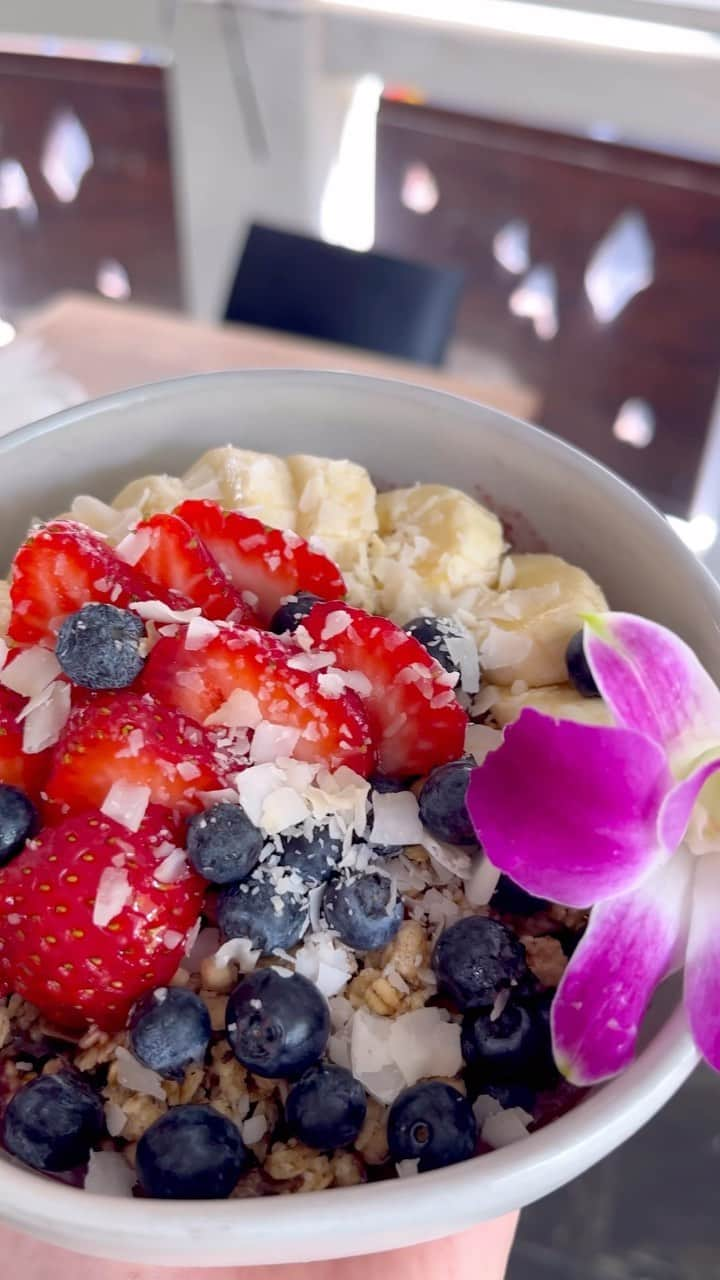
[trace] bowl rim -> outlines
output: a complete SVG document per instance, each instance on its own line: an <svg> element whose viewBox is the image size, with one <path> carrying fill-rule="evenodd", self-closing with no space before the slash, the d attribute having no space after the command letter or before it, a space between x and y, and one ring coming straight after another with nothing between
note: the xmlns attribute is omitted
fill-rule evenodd
<svg viewBox="0 0 720 1280"><path fill-rule="evenodd" d="M637 1059L623 1074L587 1096L572 1110L517 1143L422 1177L313 1192L311 1196L282 1196L282 1235L289 1231L300 1247L316 1236L337 1239L339 1195L343 1191L342 1208L352 1212L352 1234L357 1244L347 1252L362 1252L361 1238L377 1236L378 1221L391 1214L394 1232L416 1234L421 1202L444 1191L465 1206L464 1225L526 1204L565 1183L618 1146L658 1111L691 1074L699 1060L681 1004ZM225 1243L249 1235L272 1246L278 1235L278 1197L220 1201L166 1201L160 1202L87 1193L39 1175L6 1157L0 1160L0 1218L41 1235L56 1231L76 1239L101 1233L108 1247L141 1251L143 1241L156 1241L163 1232L187 1250L187 1264L202 1260L197 1242L201 1240L205 1265L212 1265L213 1247L208 1233L222 1233ZM238 370L188 375L129 388L74 406L0 437L0 457L85 419L183 395L187 389L249 381L291 382L311 391L326 385L374 397L396 395L407 401L435 401L440 409L453 404L490 413L512 437L582 473L619 504L630 504L650 526L654 538L685 555L687 575L703 593L715 594L720 604L720 591L705 567L685 548L663 516L635 489L599 462L547 431L466 397L397 379L337 371L289 369ZM436 1237L458 1228L450 1219L446 1228L431 1231ZM314 1252L313 1257L338 1256L336 1246L331 1253ZM478 1204L478 1192L484 1193L487 1212Z"/></svg>

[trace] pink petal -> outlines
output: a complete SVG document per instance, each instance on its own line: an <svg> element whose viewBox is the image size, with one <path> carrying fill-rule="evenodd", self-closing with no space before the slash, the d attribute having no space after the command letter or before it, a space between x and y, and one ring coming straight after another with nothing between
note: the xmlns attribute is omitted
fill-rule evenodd
<svg viewBox="0 0 720 1280"><path fill-rule="evenodd" d="M691 1030L698 1048L712 1067L720 1071L720 853L709 853L698 859L685 973L685 999Z"/></svg>
<svg viewBox="0 0 720 1280"><path fill-rule="evenodd" d="M618 1073L632 1060L642 1019L657 985L680 961L688 929L692 878L697 861L683 849L630 893L599 905L592 912L588 929L573 956L558 989L552 1008L553 1043L558 1067L569 1080L578 1085L591 1085ZM715 1025L720 1048L720 1021ZM720 998L720 978L716 989Z"/></svg>
<svg viewBox="0 0 720 1280"><path fill-rule="evenodd" d="M554 720L532 709L525 709L517 721L506 729L503 743L472 774L467 803L477 834L491 862L529 892L570 906L585 907L630 889L671 852L663 848L657 838L657 820L663 800L672 783L662 749L643 735L624 729L599 727Z"/></svg>
<svg viewBox="0 0 720 1280"><path fill-rule="evenodd" d="M672 759L680 763L696 757L720 739L720 691L688 646L670 631L650 621L630 614L610 613L588 619L585 625L584 644L587 659L604 700L618 725L642 732L664 747Z"/></svg>
<svg viewBox="0 0 720 1280"><path fill-rule="evenodd" d="M685 780L675 785L664 800L659 817L659 832L661 843L670 850L676 848L685 835L694 805L703 787L709 778L720 770L720 757L708 761L694 769Z"/></svg>

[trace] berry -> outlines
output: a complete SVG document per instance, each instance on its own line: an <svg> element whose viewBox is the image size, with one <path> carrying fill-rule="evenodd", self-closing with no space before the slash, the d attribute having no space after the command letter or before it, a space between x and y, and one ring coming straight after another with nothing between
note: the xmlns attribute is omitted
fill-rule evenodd
<svg viewBox="0 0 720 1280"><path fill-rule="evenodd" d="M89 604L66 618L60 629L56 645L56 655L62 669L74 684L94 690L121 689L131 685L140 673L144 664L142 648L146 636L144 624L138 616L128 610L107 604Z"/></svg>
<svg viewBox="0 0 720 1280"><path fill-rule="evenodd" d="M101 1099L81 1077L66 1069L55 1074L38 1077L22 1087L11 1099L5 1112L3 1127L3 1143L8 1152L24 1163L36 1169L49 1172L59 1172L74 1169L87 1163L92 1146L100 1139L104 1126L104 1114Z"/></svg>
<svg viewBox="0 0 720 1280"><path fill-rule="evenodd" d="M129 1027L130 1048L139 1061L165 1078L182 1081L187 1066L203 1061L211 1036L211 1025L209 1012L203 1000L189 989L161 987L142 997L133 1010Z"/></svg>
<svg viewBox="0 0 720 1280"><path fill-rule="evenodd" d="M549 1047L546 1043L548 1034L547 1026L540 1017L533 1016L529 1008L521 1004L512 1002L507 1005L499 1016L494 1019L488 1010L474 1011L464 1017L462 1029L462 1048L463 1058L475 1077L497 1083L508 1083L527 1078L535 1079L534 1067L536 1060L545 1058Z"/></svg>
<svg viewBox="0 0 720 1280"><path fill-rule="evenodd" d="M490 906L499 913L522 916L529 916L547 908L549 904L547 900L536 897L528 893L518 886L507 875L501 875L490 901Z"/></svg>
<svg viewBox="0 0 720 1280"><path fill-rule="evenodd" d="M391 878L380 871L334 879L328 887L323 900L323 912L328 926L337 932L343 943L359 951L375 950L386 945L396 934L403 919L403 907Z"/></svg>
<svg viewBox="0 0 720 1280"><path fill-rule="evenodd" d="M536 1105L536 1095L531 1089L524 1085L516 1083L510 1084L482 1084L473 1090L473 1077L469 1073L469 1083L472 1097L481 1094L488 1095L496 1100L504 1110L518 1107L532 1115Z"/></svg>
<svg viewBox="0 0 720 1280"><path fill-rule="evenodd" d="M186 845L191 862L200 875L215 884L229 884L245 879L255 868L259 860L263 845L263 836L239 804L219 803L192 818L188 826Z"/></svg>
<svg viewBox="0 0 720 1280"><path fill-rule="evenodd" d="M296 871L308 888L316 887L332 878L343 855L343 844L342 840L331 837L327 827L321 827L314 830L311 836L306 836L302 831L281 836L282 848L281 861L283 865Z"/></svg>
<svg viewBox="0 0 720 1280"><path fill-rule="evenodd" d="M277 634L294 633L316 604L320 602L320 597L309 592L300 591L283 602L270 621L270 630Z"/></svg>
<svg viewBox="0 0 720 1280"><path fill-rule="evenodd" d="M439 937L433 954L432 963L441 990L452 998L460 1009L491 1008L500 992L511 988L527 976L525 949L514 934L500 922L480 915L463 918L446 928Z"/></svg>
<svg viewBox="0 0 720 1280"><path fill-rule="evenodd" d="M187 607L192 603L176 593L168 592L125 563L100 536L81 524L67 520L56 520L35 531L18 551L13 562L11 580L12 611L8 634L19 643L53 643L64 619L90 602L109 603L125 609L133 602L159 599L177 608Z"/></svg>
<svg viewBox="0 0 720 1280"><path fill-rule="evenodd" d="M8 862L22 850L26 842L35 832L38 825L38 817L36 808L24 792L14 787L0 782L0 866Z"/></svg>
<svg viewBox="0 0 720 1280"><path fill-rule="evenodd" d="M271 967L257 970L246 976L230 995L226 1016L227 1035L236 1057L244 1067L261 1077L296 1079L321 1057L326 1047L330 1030L330 1020L327 1002L314 984L297 972L282 976Z"/></svg>
<svg viewBox="0 0 720 1280"><path fill-rule="evenodd" d="M599 697L600 693L584 652L583 631L581 630L574 634L568 644L566 652L566 664L570 681L576 690L582 697L589 698Z"/></svg>
<svg viewBox="0 0 720 1280"><path fill-rule="evenodd" d="M311 549L308 543L294 533L266 527L258 520L237 511L225 512L213 501L191 499L180 505L175 513L185 520L202 540L229 579L239 591L252 593L257 599L257 613L263 623L269 622L284 600L300 591L312 592L324 600L345 596L345 584L337 567L324 555Z"/></svg>
<svg viewBox="0 0 720 1280"><path fill-rule="evenodd" d="M472 846L477 845L477 838L466 805L466 797L471 775L476 766L474 760L461 759L441 766L432 771L423 786L419 798L419 809L421 822L434 837L451 845Z"/></svg>
<svg viewBox="0 0 720 1280"><path fill-rule="evenodd" d="M291 1089L286 1102L286 1118L289 1131L307 1145L317 1149L331 1149L346 1146L356 1139L364 1123L367 1110L365 1091L359 1081L345 1068L327 1063L321 1063L309 1069Z"/></svg>
<svg viewBox="0 0 720 1280"><path fill-rule="evenodd" d="M196 811L202 806L197 792L213 791L224 786L221 766L213 742L207 732L173 709L161 706L148 696L126 691L117 694L92 696L72 712L54 752L53 763L46 786L48 819L93 807L101 808L111 787L117 782L150 788L150 802L187 813Z"/></svg>
<svg viewBox="0 0 720 1280"><path fill-rule="evenodd" d="M154 878L166 848L173 849L178 831L169 826L165 810L149 808L137 834L93 810L42 831L11 863L0 869L0 996L13 990L38 1008L51 1023L71 1030L95 1022L107 1031L123 1027L130 1008L146 991L169 983L179 966L189 932L196 923L202 905L204 882L191 870L173 883L160 883Z"/></svg>
<svg viewBox="0 0 720 1280"><path fill-rule="evenodd" d="M392 778L404 778L422 775L434 767L459 757L463 750L467 718L447 680L447 675L418 641L388 620L345 605L321 604L312 609L304 624L316 647L333 654L336 668L365 677L367 692L362 694L381 773Z"/></svg>
<svg viewBox="0 0 720 1280"><path fill-rule="evenodd" d="M286 883L279 882L270 870L260 869L249 879L225 889L220 893L218 901L218 924L225 938L248 938L265 956L278 949L287 950L297 943L308 926L309 912L306 897Z"/></svg>
<svg viewBox="0 0 720 1280"><path fill-rule="evenodd" d="M147 1196L162 1199L226 1199L232 1193L248 1161L248 1155L237 1126L211 1106L195 1104L175 1106L159 1118L145 1131L137 1144L136 1165L139 1183Z"/></svg>
<svg viewBox="0 0 720 1280"><path fill-rule="evenodd" d="M477 1128L471 1105L458 1090L443 1082L431 1081L407 1088L398 1096L390 1109L388 1120L388 1140L391 1157L395 1162L417 1159L419 1173L448 1166L471 1158L475 1153L477 1141Z"/></svg>
<svg viewBox="0 0 720 1280"><path fill-rule="evenodd" d="M179 515L163 513L154 516L138 525L137 532L148 544L137 562L137 568L162 587L177 590L202 609L203 617L210 619L225 619L232 616L235 621L251 623L255 617L241 594L232 584L198 536Z"/></svg>
<svg viewBox="0 0 720 1280"><path fill-rule="evenodd" d="M460 667L456 658L451 655L452 640L467 642L468 634L460 624L450 618L424 615L415 618L404 625L403 629L406 633L419 641L427 651L446 671L460 675Z"/></svg>
<svg viewBox="0 0 720 1280"><path fill-rule="evenodd" d="M46 780L52 758L52 750L46 750L36 754L23 754L23 722L17 719L25 705L24 698L0 685L0 782L20 789L37 803Z"/></svg>
<svg viewBox="0 0 720 1280"><path fill-rule="evenodd" d="M291 662L299 654L271 634L228 623L198 651L186 648L186 628L180 628L176 636L162 637L151 651L140 685L160 702L177 708L201 723L216 712L221 722L225 703L232 698L234 711L229 714L229 723L237 723L237 709L241 698L243 712L248 711L248 724L256 724L259 718L301 731L293 750L294 757L312 763L321 763L334 770L345 764L364 776L373 768L374 761L367 719L358 696L349 690L334 698L321 692L320 674L292 667Z"/></svg>

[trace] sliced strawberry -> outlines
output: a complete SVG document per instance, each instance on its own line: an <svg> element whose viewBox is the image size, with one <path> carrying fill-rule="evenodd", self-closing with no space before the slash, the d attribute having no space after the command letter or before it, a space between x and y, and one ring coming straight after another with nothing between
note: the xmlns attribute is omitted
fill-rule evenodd
<svg viewBox="0 0 720 1280"><path fill-rule="evenodd" d="M237 511L226 513L214 502L207 500L186 500L174 512L189 524L239 591L252 593L258 600L256 611L262 622L267 623L285 598L301 590L310 592L325 600L342 598L345 594L345 584L337 567L324 555L311 549L308 543L294 533L265 527L260 521Z"/></svg>
<svg viewBox="0 0 720 1280"><path fill-rule="evenodd" d="M15 992L39 1008L47 1019L60 1027L81 1028L93 1021L108 1031L123 1027L131 1006L145 991L168 983L178 968L190 932L200 914L205 884L189 865L180 867L179 877L168 884L154 878L159 866L175 847L175 834L164 810L149 809L137 834L130 833L116 822L92 811L65 820L60 826L43 830L15 859L0 870L0 994Z"/></svg>
<svg viewBox="0 0 720 1280"><path fill-rule="evenodd" d="M211 619L225 619L232 615L234 621L249 623L256 621L252 611L239 592L232 584L199 537L180 516L172 514L158 514L138 525L137 533L150 541L135 567L161 586L180 592L201 608L205 617Z"/></svg>
<svg viewBox="0 0 720 1280"><path fill-rule="evenodd" d="M76 706L54 751L53 763L45 789L47 797L46 815L49 821L92 807L101 808L112 785L120 782L150 788L150 802L184 813L195 812L203 806L196 793L220 789L224 784L221 761L209 734L177 711L158 704L150 696L128 692L87 696Z"/></svg>
<svg viewBox="0 0 720 1280"><path fill-rule="evenodd" d="M357 672L368 681L368 693L363 698L377 752L379 771L390 777L409 777L422 775L434 767L463 756L467 717L448 682L448 675L419 642L387 619L368 614L358 609L335 604L317 604L303 623L316 647L333 654L338 668L346 672Z"/></svg>
<svg viewBox="0 0 720 1280"><path fill-rule="evenodd" d="M115 604L127 608L132 602L159 599L177 608L187 608L192 602L160 586L121 560L102 538L84 525L69 520L56 520L42 527L21 546L14 559L11 578L12 612L9 629L11 637L21 643L52 643L65 617L91 601Z"/></svg>
<svg viewBox="0 0 720 1280"><path fill-rule="evenodd" d="M141 686L160 702L176 707L202 722L215 713L234 695L234 706L227 710L227 724L237 723L238 696L241 692L252 696L245 700L243 724L252 727L260 720L300 730L300 737L292 751L295 758L336 768L344 764L366 777L371 772L374 761L367 721L360 701L354 693L340 688L338 695L322 692L322 675L303 668L303 654L290 650L271 634L227 623L200 649L186 648L184 627L176 635L161 637L150 655L141 679Z"/></svg>
<svg viewBox="0 0 720 1280"><path fill-rule="evenodd" d="M22 753L23 725L17 720L25 704L24 698L0 685L0 782L20 788L37 803L49 771L52 757L52 749L35 754L27 755Z"/></svg>

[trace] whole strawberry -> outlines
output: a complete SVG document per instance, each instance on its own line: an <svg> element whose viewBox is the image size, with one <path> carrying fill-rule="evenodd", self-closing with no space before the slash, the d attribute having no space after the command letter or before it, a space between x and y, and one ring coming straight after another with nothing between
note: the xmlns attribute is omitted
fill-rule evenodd
<svg viewBox="0 0 720 1280"><path fill-rule="evenodd" d="M50 1022L68 1029L82 1028L93 1022L108 1031L123 1028L132 1004L148 990L168 984L180 964L189 935L201 911L205 882L173 853L179 835L164 810L151 806L136 834L94 810L68 819L28 843L22 853L0 871L0 995L15 992L36 1006Z"/></svg>

